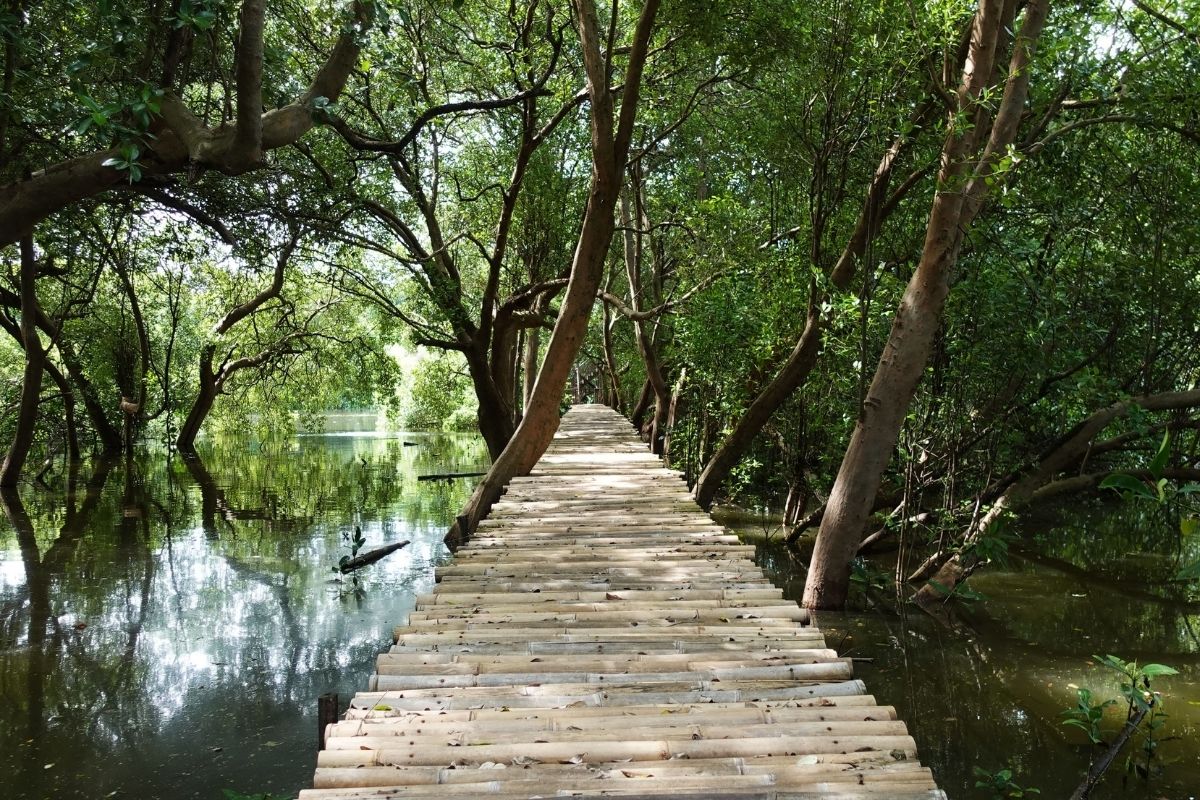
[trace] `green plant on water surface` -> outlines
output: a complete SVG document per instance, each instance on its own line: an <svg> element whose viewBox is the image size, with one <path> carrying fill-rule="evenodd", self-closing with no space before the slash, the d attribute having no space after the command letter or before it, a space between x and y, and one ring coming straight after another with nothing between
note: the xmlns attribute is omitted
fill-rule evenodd
<svg viewBox="0 0 1200 800"><path fill-rule="evenodd" d="M1084 731L1092 744L1102 744L1103 740L1100 728L1105 709L1116 704L1116 700L1111 698L1099 703L1093 703L1093 693L1088 688L1077 688L1077 707L1065 709L1061 714L1066 717L1062 725L1076 727Z"/></svg>
<svg viewBox="0 0 1200 800"><path fill-rule="evenodd" d="M1040 790L1033 787L1022 787L1014 781L1015 771L1010 765L992 772L976 765L973 770L976 780L975 787L990 790L995 800L1006 800L1010 798L1023 798L1041 794Z"/></svg>
<svg viewBox="0 0 1200 800"><path fill-rule="evenodd" d="M873 590L884 591L893 588L891 572L873 566L866 558L858 557L851 562L851 572L850 579L853 584L860 586L867 592Z"/></svg>
<svg viewBox="0 0 1200 800"><path fill-rule="evenodd" d="M1166 665L1152 663L1139 666L1136 661L1125 661L1113 655L1092 656L1101 665L1116 672L1121 676L1120 691L1127 704L1127 725L1132 724L1135 729L1146 731L1142 746L1143 761L1139 762L1131 754L1126 761L1126 770L1145 778L1150 777L1152 764L1159 742L1155 733L1162 727L1167 716L1163 709L1162 695L1151 688L1151 679L1179 674L1176 669Z"/></svg>
<svg viewBox="0 0 1200 800"><path fill-rule="evenodd" d="M1126 715L1124 724L1101 757L1092 759L1084 784L1073 797L1086 797L1127 741L1139 733L1144 733L1141 750L1142 759L1132 754L1125 759L1126 773L1135 774L1145 779L1150 777L1159 742L1157 734L1166 719L1160 693L1152 688L1152 679L1178 674L1173 667L1155 663L1140 665L1135 661L1126 661L1114 655L1094 655L1093 660L1098 664L1120 675L1119 699L1110 699L1093 704L1094 694L1086 688L1077 689L1077 707L1065 710L1063 724L1082 729L1093 745L1105 744L1100 728L1105 709L1125 701Z"/></svg>

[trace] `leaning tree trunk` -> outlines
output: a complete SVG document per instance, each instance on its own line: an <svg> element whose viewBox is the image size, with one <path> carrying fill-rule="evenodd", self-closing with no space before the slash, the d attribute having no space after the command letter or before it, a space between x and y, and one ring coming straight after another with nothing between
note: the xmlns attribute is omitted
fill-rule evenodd
<svg viewBox="0 0 1200 800"><path fill-rule="evenodd" d="M926 577L936 569L933 579L918 590L914 598L919 605L927 609L944 600L946 591L951 591L971 574L980 563L973 547L1000 520L1036 499L1059 473L1068 472L1074 477L1055 483L1074 484L1071 488L1085 489L1095 487L1100 475L1076 475L1080 465L1094 449L1094 438L1114 421L1127 415L1136 407L1152 412L1200 407L1200 389L1142 396L1116 402L1089 415L1043 455L1035 466L1009 485L988 511L971 526L957 552L939 564L936 555L918 569L914 577ZM1183 479L1194 480L1194 474L1185 471ZM944 588L935 590L933 582Z"/></svg>
<svg viewBox="0 0 1200 800"><path fill-rule="evenodd" d="M1014 141L1028 88L1030 60L1046 14L1048 0L1032 0L1026 8L1024 25L1014 47L1003 98L985 150L977 163L973 159L988 119L977 99L991 80L998 48L1010 24L1013 6L999 0L981 0L974 21L970 47L957 97L958 113L950 118L950 130L943 148L938 183L920 262L906 289L833 487L816 541L803 598L804 607L822 609L843 607L848 593L851 562L856 553L877 492L917 386L925 369L948 293L950 273L956 264L964 232L978 211L996 158Z"/></svg>
<svg viewBox="0 0 1200 800"><path fill-rule="evenodd" d="M197 395L178 434L176 445L181 452L190 454L195 452L195 442L204 422L214 406L219 390L217 377L213 369L213 363L215 355L215 346L207 345L201 350L199 370L199 387Z"/></svg>
<svg viewBox="0 0 1200 800"><path fill-rule="evenodd" d="M122 436L120 431L110 420L94 386L86 376L76 353L70 345L61 341L58 345L58 350L68 375L78 391L89 421L100 442L103 454L107 456L120 452L122 448Z"/></svg>
<svg viewBox="0 0 1200 800"><path fill-rule="evenodd" d="M47 360L44 365L46 371L58 388L62 398L64 414L65 435L68 463L76 463L81 457L76 419L76 401L73 389L67 377L56 367Z"/></svg>
<svg viewBox="0 0 1200 800"><path fill-rule="evenodd" d="M531 400L538 370L538 360L540 344L540 328L534 327L527 330L523 359L523 382L522 415L528 407Z"/></svg>
<svg viewBox="0 0 1200 800"><path fill-rule="evenodd" d="M620 199L620 209L623 231L623 250L630 290L630 305L635 314L633 321L636 342L646 370L648 383L654 395L654 413L650 428L650 442L652 452L661 455L671 397L671 393L652 341L646 328L646 321L635 315L640 311L641 275L641 252L640 235L636 230L628 196L623 194Z"/></svg>
<svg viewBox="0 0 1200 800"><path fill-rule="evenodd" d="M647 0L640 14L626 69L619 117L614 121L614 97L610 87L594 0L575 0L577 23L586 71L591 109L591 136L593 165L589 195L566 291L528 407L513 437L477 487L462 514L446 536L446 544L454 549L466 540L512 478L529 472L544 452L558 428L561 394L585 337L594 300L603 275L605 259L615 228L614 214L632 134L642 75L659 0Z"/></svg>
<svg viewBox="0 0 1200 800"><path fill-rule="evenodd" d="M35 322L37 305L36 288L37 264L34 254L32 235L27 235L20 240L21 261L19 279L21 314L20 332L25 353L25 364L14 436L0 469L0 488L10 488L16 486L34 440L45 359L45 355Z"/></svg>
<svg viewBox="0 0 1200 800"><path fill-rule="evenodd" d="M705 508L710 507L718 491L771 417L806 381L817 363L826 322L819 310L829 295L812 287L810 302L804 328L792 351L777 374L757 396L705 465L693 490L696 502ZM830 273L829 284L833 292L843 292L848 289L860 263L883 224L924 173L919 169L892 191L891 180L897 162L908 148L916 132L929 122L934 103L923 103L911 116L913 131L896 138L882 156L869 185L866 197L849 240Z"/></svg>

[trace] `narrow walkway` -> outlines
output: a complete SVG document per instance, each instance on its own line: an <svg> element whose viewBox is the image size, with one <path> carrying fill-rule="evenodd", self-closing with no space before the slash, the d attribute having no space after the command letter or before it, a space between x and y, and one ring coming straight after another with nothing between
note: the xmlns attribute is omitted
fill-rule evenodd
<svg viewBox="0 0 1200 800"><path fill-rule="evenodd" d="M627 421L607 407L583 404L568 412L554 441L531 475L516 480L453 563L440 569L435 593L420 597L407 625L396 629L396 645L380 657L368 692L357 694L344 721L332 725L315 774L315 789L301 792L301 800L422 797L533 797L852 798L943 798L892 707L878 706L807 619L752 563L753 547L740 544L694 504L679 476L650 454Z"/></svg>

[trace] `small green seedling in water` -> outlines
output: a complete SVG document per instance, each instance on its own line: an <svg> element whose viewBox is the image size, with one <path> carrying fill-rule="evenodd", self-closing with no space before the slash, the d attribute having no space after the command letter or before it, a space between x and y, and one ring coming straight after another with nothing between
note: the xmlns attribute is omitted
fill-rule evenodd
<svg viewBox="0 0 1200 800"><path fill-rule="evenodd" d="M999 800L1004 800L1010 798L1023 798L1041 794L1040 790L1032 787L1023 787L1014 782L1014 770L1010 767L1006 767L994 772L990 772L976 765L973 770L977 780L974 787L991 790L993 797Z"/></svg>
<svg viewBox="0 0 1200 800"><path fill-rule="evenodd" d="M1092 704L1093 694L1088 688L1078 688L1077 693L1077 706L1063 711L1062 715L1068 717L1062 724L1066 726L1077 727L1085 732L1092 744L1098 745L1103 743L1100 728L1105 709L1118 703L1115 699L1109 699L1101 703Z"/></svg>

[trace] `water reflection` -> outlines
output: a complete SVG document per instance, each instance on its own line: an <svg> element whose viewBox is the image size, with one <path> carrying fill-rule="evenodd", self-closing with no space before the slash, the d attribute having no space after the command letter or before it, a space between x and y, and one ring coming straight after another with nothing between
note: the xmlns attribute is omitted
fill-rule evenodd
<svg viewBox="0 0 1200 800"><path fill-rule="evenodd" d="M1010 763L1019 774L1018 783L1040 788L1042 797L1069 797L1088 766L1089 747L1079 732L1061 725L1061 711L1076 704L1075 686L1089 687L1100 697L1118 696L1116 675L1092 664L1091 655L1113 653L1127 659L1173 665L1181 675L1157 680L1168 714L1159 753L1162 772L1149 782L1124 777L1124 757L1113 766L1094 798L1200 798L1200 607L1173 578L1175 563L1200 557L1200 542L1180 535L1177 525L1153 508L1098 506L1073 509L1030 525L1007 569L990 568L973 578L970 586L987 597L958 614L959 630L950 629L918 611L896 614L891 593L858 589L853 613L819 615L829 645L859 660L855 670L881 704L895 705L917 742L920 753L952 800L990 797L988 792L974 788L973 766L994 770ZM802 596L806 556L774 543L759 544L758 560L790 599ZM1104 730L1115 733L1122 717L1114 708ZM1137 755L1140 739L1125 752Z"/></svg>
<svg viewBox="0 0 1200 800"><path fill-rule="evenodd" d="M0 707L0 797L20 797L218 798L223 788L290 794L309 782L315 754L315 698L326 690L350 694L363 685L373 661L419 592L430 588L433 565L446 557L440 537L470 488L469 482L418 483L419 473L477 470L487 457L477 441L464 437L406 434L403 439L377 435L304 436L273 446L222 441L189 461L145 453L128 463L99 462L57 479L51 492L29 490L4 495L0 537ZM335 582L331 567L346 550L342 534L359 525L371 547L409 538L413 544L363 571L364 596L357 599Z"/></svg>

